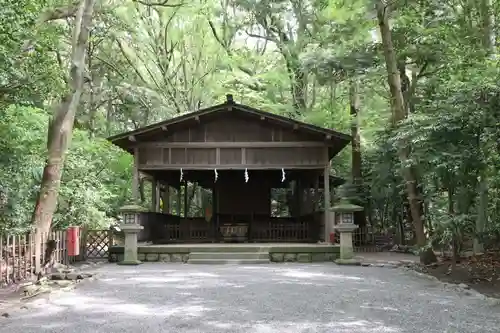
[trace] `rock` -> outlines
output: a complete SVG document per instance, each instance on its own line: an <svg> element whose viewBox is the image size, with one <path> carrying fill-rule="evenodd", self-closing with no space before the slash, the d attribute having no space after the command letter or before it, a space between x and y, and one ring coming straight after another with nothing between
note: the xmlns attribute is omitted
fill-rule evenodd
<svg viewBox="0 0 500 333"><path fill-rule="evenodd" d="M402 264L398 261L388 261L387 264L389 264L387 265L398 266Z"/></svg>
<svg viewBox="0 0 500 333"><path fill-rule="evenodd" d="M74 282L70 280L55 280L57 281L52 281L53 284L61 287L66 287L72 285L73 285Z"/></svg>
<svg viewBox="0 0 500 333"><path fill-rule="evenodd" d="M34 285L28 285L23 288L23 291L25 295L31 295L37 292L40 288L40 286Z"/></svg>
<svg viewBox="0 0 500 333"><path fill-rule="evenodd" d="M149 262L155 262L159 260L159 254L157 253L148 253L146 256L145 260Z"/></svg>
<svg viewBox="0 0 500 333"><path fill-rule="evenodd" d="M325 261L329 261L330 262L334 261L337 257L338 256L334 253L325 253Z"/></svg>
<svg viewBox="0 0 500 333"><path fill-rule="evenodd" d="M283 262L284 260L284 253L271 253L270 256L270 260L273 262Z"/></svg>
<svg viewBox="0 0 500 333"><path fill-rule="evenodd" d="M311 253L311 261L314 262L323 262L328 261L327 257L327 253Z"/></svg>
<svg viewBox="0 0 500 333"><path fill-rule="evenodd" d="M357 259L337 259L336 258L335 263L339 265L343 265L360 266L361 264L361 262Z"/></svg>
<svg viewBox="0 0 500 333"><path fill-rule="evenodd" d="M49 275L50 280L62 280L66 279L66 274L62 272L56 272L58 273L53 273Z"/></svg>
<svg viewBox="0 0 500 333"><path fill-rule="evenodd" d="M53 264L52 269L56 269L54 270L60 269L64 269L68 268L68 266L60 263L58 263L57 262Z"/></svg>
<svg viewBox="0 0 500 333"><path fill-rule="evenodd" d="M9 318L10 316L10 314L8 313L2 313L1 316L5 318Z"/></svg>
<svg viewBox="0 0 500 333"><path fill-rule="evenodd" d="M159 261L165 262L169 262L171 261L170 254L166 253L163 253L159 255Z"/></svg>
<svg viewBox="0 0 500 333"><path fill-rule="evenodd" d="M73 272L71 273L66 274L66 280L80 280L84 278L80 273Z"/></svg>
<svg viewBox="0 0 500 333"><path fill-rule="evenodd" d="M182 254L182 261L183 263L187 263L187 262L189 259L189 254Z"/></svg>
<svg viewBox="0 0 500 333"><path fill-rule="evenodd" d="M460 283L458 286L463 289L467 289L466 290L470 289L470 285L469 287L468 285L464 283Z"/></svg>
<svg viewBox="0 0 500 333"><path fill-rule="evenodd" d="M310 263L312 261L310 253L300 253L298 254L297 255L297 262L304 263Z"/></svg>
<svg viewBox="0 0 500 333"><path fill-rule="evenodd" d="M296 254L292 253L286 253L284 256L284 261L287 262L292 262L296 261Z"/></svg>
<svg viewBox="0 0 500 333"><path fill-rule="evenodd" d="M421 251L420 256L420 262L425 265L429 265L435 263L437 263L437 258L432 248L428 247Z"/></svg>
<svg viewBox="0 0 500 333"><path fill-rule="evenodd" d="M181 254L171 254L171 262L183 262L183 258Z"/></svg>
<svg viewBox="0 0 500 333"><path fill-rule="evenodd" d="M146 259L146 254L144 253L138 253L138 260L141 261L145 261Z"/></svg>
<svg viewBox="0 0 500 333"><path fill-rule="evenodd" d="M373 264L371 264L367 262L363 262L362 261L361 266L366 267L368 267L372 265Z"/></svg>

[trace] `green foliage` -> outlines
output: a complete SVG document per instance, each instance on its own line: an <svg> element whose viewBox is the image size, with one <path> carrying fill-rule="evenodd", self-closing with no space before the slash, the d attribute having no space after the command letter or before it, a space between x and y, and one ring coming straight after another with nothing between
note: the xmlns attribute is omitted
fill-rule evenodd
<svg viewBox="0 0 500 333"><path fill-rule="evenodd" d="M417 179L427 233L447 247L455 239L464 240L479 234L486 240L500 236L500 108L498 84L500 78L495 50L484 41L488 34L487 15L500 16L498 4L486 11L477 3L459 4L455 1L418 1L399 6L397 1L392 18L394 46L403 83L405 101L409 102L409 116L402 124L391 126L385 63L373 13L373 2L364 0L348 1L337 0L305 2L296 0L260 1L249 0L205 1L178 7L147 6L129 0L116 3L101 3L98 8L88 50L85 92L77 114L73 142L65 166L58 208L54 221L56 228L71 224L104 225L116 214L118 207L130 197L130 156L109 145L102 137L142 126L221 101L226 93L232 93L237 101L273 112L349 133L352 119L349 113L349 81L358 80L361 104L359 124L363 160L364 192L369 209L368 220L381 230L393 230L412 227L396 144L404 139L408 144L412 169ZM70 50L71 19L40 23L40 14L56 6L45 1L6 1L0 10L0 229L21 230L28 228L46 154L46 136L49 113L45 109L63 94ZM335 174L349 179L351 172L351 151L347 148L336 157L331 166ZM479 179L486 179L488 201L480 192ZM485 230L479 233L473 226L478 219L484 219ZM490 31L498 31L499 19L494 19ZM303 105L296 104L299 97L303 98Z"/></svg>
<svg viewBox="0 0 500 333"><path fill-rule="evenodd" d="M85 131L75 130L71 149L66 161L58 208L52 225L56 228L72 225L103 226L109 223L108 218L117 214L117 209L126 201L130 187L131 157L102 139L90 139ZM44 110L12 105L0 111L1 120L0 127L0 190L2 200L0 208L0 230L21 231L30 228L31 216L42 176L46 146L46 134L49 116Z"/></svg>

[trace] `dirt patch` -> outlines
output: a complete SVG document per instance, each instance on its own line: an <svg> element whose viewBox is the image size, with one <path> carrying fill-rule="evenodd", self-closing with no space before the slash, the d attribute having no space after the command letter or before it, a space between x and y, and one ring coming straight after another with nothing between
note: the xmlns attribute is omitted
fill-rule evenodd
<svg viewBox="0 0 500 333"><path fill-rule="evenodd" d="M469 258L462 258L453 269L451 259L447 258L441 258L437 264L431 265L421 269L423 272L435 277L441 281L445 282L458 284L462 283L483 294L490 297L500 298L500 251L492 251L483 255Z"/></svg>

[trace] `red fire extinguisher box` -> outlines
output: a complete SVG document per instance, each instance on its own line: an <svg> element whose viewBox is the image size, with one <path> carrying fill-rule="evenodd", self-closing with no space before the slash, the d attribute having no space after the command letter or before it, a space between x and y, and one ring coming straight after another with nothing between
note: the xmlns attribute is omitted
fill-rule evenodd
<svg viewBox="0 0 500 333"><path fill-rule="evenodd" d="M80 253L80 227L76 226L69 226L67 230L67 246L68 256L78 256Z"/></svg>
<svg viewBox="0 0 500 333"><path fill-rule="evenodd" d="M334 244L335 242L335 234L336 233L332 232L330 234L329 233L330 243Z"/></svg>

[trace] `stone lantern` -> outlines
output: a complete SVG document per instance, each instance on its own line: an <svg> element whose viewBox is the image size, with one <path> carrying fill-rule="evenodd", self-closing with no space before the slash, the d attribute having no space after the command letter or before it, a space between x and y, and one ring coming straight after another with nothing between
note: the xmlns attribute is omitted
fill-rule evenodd
<svg viewBox="0 0 500 333"><path fill-rule="evenodd" d="M335 213L339 215L339 223L334 228L340 232L340 258L334 261L339 264L359 264L359 261L354 259L353 242L352 233L359 227L354 224L354 212L363 211L363 207L351 203L347 197L347 189L344 188L340 194L341 198L340 200L332 209Z"/></svg>
<svg viewBox="0 0 500 333"><path fill-rule="evenodd" d="M140 214L143 210L143 208L137 205L126 205L120 209L123 218L122 223L118 226L124 234L124 260L117 263L120 265L137 265L143 263L138 260L138 255L137 238L138 234L144 227L140 225Z"/></svg>

